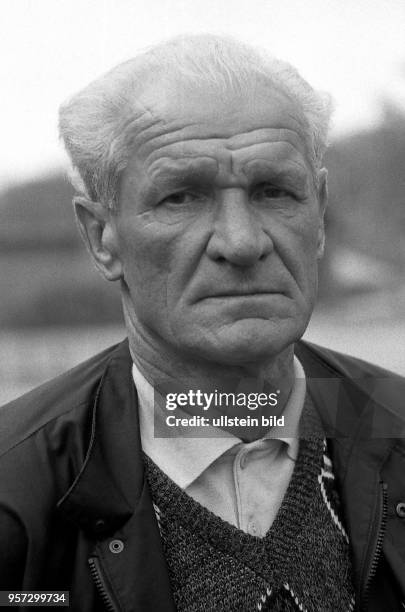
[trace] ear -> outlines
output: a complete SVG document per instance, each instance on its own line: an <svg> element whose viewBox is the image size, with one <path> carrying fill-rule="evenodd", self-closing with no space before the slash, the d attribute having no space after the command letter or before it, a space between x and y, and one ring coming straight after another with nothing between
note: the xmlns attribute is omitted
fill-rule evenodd
<svg viewBox="0 0 405 612"><path fill-rule="evenodd" d="M327 179L328 173L326 168L322 168L318 174L318 191L319 213L318 240L317 255L318 259L323 258L325 243L325 231L324 218L326 209L328 202L328 186Z"/></svg>
<svg viewBox="0 0 405 612"><path fill-rule="evenodd" d="M113 216L109 210L99 202L94 202L83 197L76 196L73 200L73 204L80 233L93 260L97 268L107 280L114 281L122 278L122 265L119 256L118 241Z"/></svg>

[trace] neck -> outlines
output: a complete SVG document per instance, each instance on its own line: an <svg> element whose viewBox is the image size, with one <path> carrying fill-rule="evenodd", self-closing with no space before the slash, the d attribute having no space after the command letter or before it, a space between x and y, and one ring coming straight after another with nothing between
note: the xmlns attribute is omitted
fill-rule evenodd
<svg viewBox="0 0 405 612"><path fill-rule="evenodd" d="M136 366L156 391L162 396L172 393L194 394L198 391L208 396L222 393L251 399L250 408L243 402L236 406L229 404L210 405L209 412L202 413L211 416L222 414L235 417L255 416L261 421L263 416L278 416L282 414L294 383L293 344L280 353L255 362L243 362L235 364L225 364L214 360L210 361L188 354L184 354L144 331L140 326L135 326L126 313L126 320L131 356ZM265 432L262 427L255 427L250 431L244 431L238 436L246 439L260 438ZM181 410L190 414L202 414L201 405L181 404ZM258 394L272 395L278 401L256 405Z"/></svg>

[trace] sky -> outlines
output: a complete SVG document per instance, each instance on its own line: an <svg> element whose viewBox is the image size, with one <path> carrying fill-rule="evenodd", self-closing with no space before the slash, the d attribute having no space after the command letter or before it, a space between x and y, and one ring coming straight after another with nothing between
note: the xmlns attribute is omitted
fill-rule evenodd
<svg viewBox="0 0 405 612"><path fill-rule="evenodd" d="M0 150L0 189L8 184L66 165L66 158L57 136L57 112L59 104L70 95L119 62L127 59L143 48L170 36L182 33L207 32L227 34L265 48L273 54L294 64L313 86L330 92L336 104L331 137L366 128L381 117L381 100L389 97L405 107L405 0L57 0L2 0L0 6L0 75L2 85L0 127L3 144Z"/></svg>

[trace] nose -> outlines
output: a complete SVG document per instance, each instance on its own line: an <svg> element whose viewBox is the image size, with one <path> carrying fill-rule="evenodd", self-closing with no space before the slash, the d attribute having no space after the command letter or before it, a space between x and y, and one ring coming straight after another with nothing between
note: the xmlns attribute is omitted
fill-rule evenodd
<svg viewBox="0 0 405 612"><path fill-rule="evenodd" d="M237 266L247 267L253 265L257 262L266 258L273 248L272 240L269 234L265 232L259 215L252 207L245 192L238 189L228 189L222 194L217 207L213 225L213 231L207 246L207 253L210 258L218 262L227 262Z"/></svg>

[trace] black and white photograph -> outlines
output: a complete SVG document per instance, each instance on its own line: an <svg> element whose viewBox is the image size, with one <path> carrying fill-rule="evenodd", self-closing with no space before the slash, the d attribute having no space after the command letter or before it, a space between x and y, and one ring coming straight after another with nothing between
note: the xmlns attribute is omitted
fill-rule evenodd
<svg viewBox="0 0 405 612"><path fill-rule="evenodd" d="M405 3L401 0L250 0L131 0L7 0L3 1L0 70L3 75L0 186L0 607L69 609L75 612L396 612L405 611Z"/></svg>

